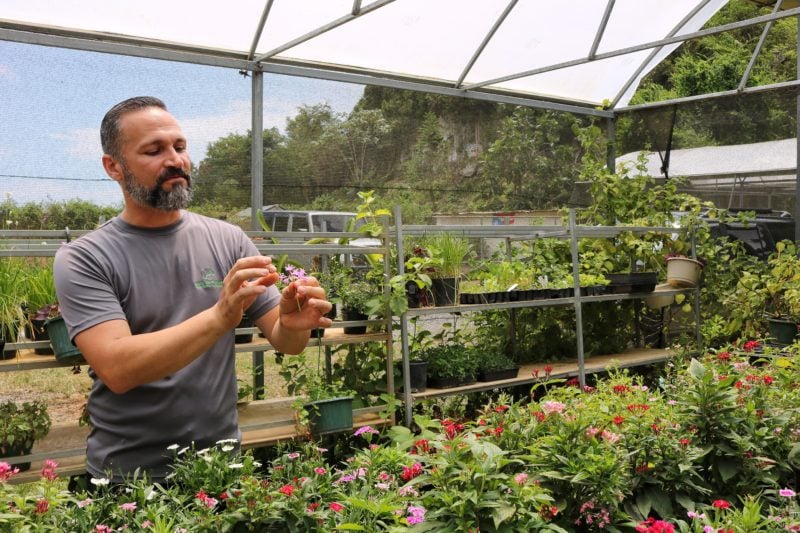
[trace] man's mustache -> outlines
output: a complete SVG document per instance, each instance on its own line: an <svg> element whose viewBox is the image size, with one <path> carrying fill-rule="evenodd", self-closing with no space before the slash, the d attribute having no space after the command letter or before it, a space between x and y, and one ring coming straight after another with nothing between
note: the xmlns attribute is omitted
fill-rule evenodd
<svg viewBox="0 0 800 533"><path fill-rule="evenodd" d="M188 182L186 183L191 183L191 178L189 174L180 168L171 168L164 171L158 178L156 186L159 187L165 182L171 179L178 177L184 178Z"/></svg>

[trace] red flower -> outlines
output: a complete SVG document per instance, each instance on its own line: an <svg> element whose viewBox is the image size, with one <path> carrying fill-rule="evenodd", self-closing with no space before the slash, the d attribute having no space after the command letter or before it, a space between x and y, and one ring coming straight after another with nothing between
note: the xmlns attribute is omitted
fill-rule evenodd
<svg viewBox="0 0 800 533"><path fill-rule="evenodd" d="M749 340L751 341L746 341L743 346L744 351L746 352L750 352L757 348L761 346L759 342L754 340Z"/></svg>
<svg viewBox="0 0 800 533"><path fill-rule="evenodd" d="M48 511L49 507L49 502L45 499L41 499L37 501L36 508L36 513L39 514L44 514Z"/></svg>
<svg viewBox="0 0 800 533"><path fill-rule="evenodd" d="M722 351L724 352L719 352L717 355L717 359L720 361L726 362L730 360L731 358L731 354L726 351Z"/></svg>
<svg viewBox="0 0 800 533"><path fill-rule="evenodd" d="M408 481L418 476L422 473L422 465L419 463L415 463L410 467L404 466L402 470L401 477L404 481Z"/></svg>
<svg viewBox="0 0 800 533"><path fill-rule="evenodd" d="M646 521L642 522L635 527L635 531L643 533L674 533L674 526L667 522L660 520L655 520L652 516Z"/></svg>
<svg viewBox="0 0 800 533"><path fill-rule="evenodd" d="M763 382L767 385L771 385L773 382L773 378L770 376L764 376L763 378Z"/></svg>
<svg viewBox="0 0 800 533"><path fill-rule="evenodd" d="M545 505L540 509L539 513L542 518L546 520L552 520L558 513L558 508L555 506L549 506Z"/></svg>
<svg viewBox="0 0 800 533"><path fill-rule="evenodd" d="M539 369L535 369L532 371L532 375L533 377L538 379L539 371Z"/></svg>
<svg viewBox="0 0 800 533"><path fill-rule="evenodd" d="M320 505L320 503L318 502L313 502L307 506L307 511L310 512L314 512Z"/></svg>
<svg viewBox="0 0 800 533"><path fill-rule="evenodd" d="M614 424L618 426L622 424L624 422L624 418L622 416L618 415L614 417L613 422Z"/></svg>
<svg viewBox="0 0 800 533"><path fill-rule="evenodd" d="M549 364L545 366L544 369L546 376L549 376L551 373L553 369L553 367Z"/></svg>
<svg viewBox="0 0 800 533"><path fill-rule="evenodd" d="M620 384L616 385L614 385L612 389L614 393L619 394L624 394L630 392L630 387L626 385Z"/></svg>
<svg viewBox="0 0 800 533"><path fill-rule="evenodd" d="M713 507L721 509L727 509L731 507L731 505L728 501L724 500L715 500L712 504ZM751 342L756 342L754 341L748 341Z"/></svg>
<svg viewBox="0 0 800 533"><path fill-rule="evenodd" d="M292 496L294 488L292 485L286 484L279 489L279 493L280 492L288 496Z"/></svg>
<svg viewBox="0 0 800 533"><path fill-rule="evenodd" d="M337 502L331 502L330 505L331 510L337 513L338 513L344 509L343 505Z"/></svg>
<svg viewBox="0 0 800 533"><path fill-rule="evenodd" d="M510 406L506 405L499 405L494 408L495 412L500 413L502 413L508 410Z"/></svg>
<svg viewBox="0 0 800 533"><path fill-rule="evenodd" d="M679 444L683 446L688 446L690 443L690 439L686 438L684 438L679 440Z"/></svg>

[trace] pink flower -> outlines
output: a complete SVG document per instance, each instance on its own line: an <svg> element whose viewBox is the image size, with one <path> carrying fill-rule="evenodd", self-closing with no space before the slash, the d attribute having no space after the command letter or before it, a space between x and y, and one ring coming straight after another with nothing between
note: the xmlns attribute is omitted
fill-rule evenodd
<svg viewBox="0 0 800 533"><path fill-rule="evenodd" d="M370 426L366 425L357 429L354 433L354 436L360 436L366 433L367 434L378 434L379 432Z"/></svg>
<svg viewBox="0 0 800 533"><path fill-rule="evenodd" d="M300 454L297 452L293 452L291 453L290 453L286 456L290 459L296 459L300 457Z"/></svg>
<svg viewBox="0 0 800 533"><path fill-rule="evenodd" d="M528 478L528 474L523 472L518 474L514 477L515 482L519 485L524 485Z"/></svg>
<svg viewBox="0 0 800 533"><path fill-rule="evenodd" d="M95 533L112 533L112 529L108 526L100 524L97 524L94 529Z"/></svg>
<svg viewBox="0 0 800 533"><path fill-rule="evenodd" d="M294 488L291 485L287 484L278 489L280 490L278 491L288 496L292 496Z"/></svg>
<svg viewBox="0 0 800 533"><path fill-rule="evenodd" d="M556 413L561 413L565 410L566 406L564 403L555 401L546 401L541 403L541 410L547 414Z"/></svg>
<svg viewBox="0 0 800 533"><path fill-rule="evenodd" d="M337 513L341 512L344 508L344 505L341 504L337 502L331 502L330 505L331 510Z"/></svg>
<svg viewBox="0 0 800 533"><path fill-rule="evenodd" d="M712 506L716 508L723 509L727 509L731 507L731 505L728 501L719 499L721 500L716 500L712 502Z"/></svg>
<svg viewBox="0 0 800 533"><path fill-rule="evenodd" d="M787 489L780 489L779 491L779 495L783 497L792 498L796 496L796 492L790 489L786 488Z"/></svg>
<svg viewBox="0 0 800 533"><path fill-rule="evenodd" d="M316 467L315 469L314 467L314 472L319 475L323 475L326 473L326 469L322 467Z"/></svg>
<svg viewBox="0 0 800 533"><path fill-rule="evenodd" d="M122 510L126 511L130 511L132 512L136 510L137 506L136 502L126 502L128 503L124 503L119 506Z"/></svg>
<svg viewBox="0 0 800 533"><path fill-rule="evenodd" d="M19 468L12 468L10 464L6 462L0 462L0 482L6 481L8 480L19 472Z"/></svg>
<svg viewBox="0 0 800 533"><path fill-rule="evenodd" d="M79 508L83 508L91 504L94 501L90 498L88 498L77 502L77 504Z"/></svg>
<svg viewBox="0 0 800 533"><path fill-rule="evenodd" d="M40 474L42 478L52 481L57 477L55 470L59 464L57 462L50 459L46 459Z"/></svg>
<svg viewBox="0 0 800 533"><path fill-rule="evenodd" d="M413 525L421 523L425 521L426 508L419 506L415 506L409 505L408 510L408 515L406 519L409 525Z"/></svg>

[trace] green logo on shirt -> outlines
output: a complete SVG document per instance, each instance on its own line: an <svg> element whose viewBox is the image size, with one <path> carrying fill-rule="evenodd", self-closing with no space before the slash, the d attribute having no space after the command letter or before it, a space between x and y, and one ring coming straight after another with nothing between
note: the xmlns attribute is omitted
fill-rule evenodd
<svg viewBox="0 0 800 533"><path fill-rule="evenodd" d="M209 267L202 270L202 279L195 281L195 286L200 289L214 288L218 288L222 287L223 282L218 277L214 269Z"/></svg>

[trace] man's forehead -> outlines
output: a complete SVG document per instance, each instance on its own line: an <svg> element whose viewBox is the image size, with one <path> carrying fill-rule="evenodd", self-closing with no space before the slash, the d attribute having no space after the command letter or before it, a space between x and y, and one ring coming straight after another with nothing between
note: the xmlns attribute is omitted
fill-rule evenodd
<svg viewBox="0 0 800 533"><path fill-rule="evenodd" d="M177 140L185 140L182 130L174 117L166 111L155 107L132 111L122 116L120 122L120 129L124 139L128 141L134 141L138 144L147 144L155 142L173 142Z"/></svg>

